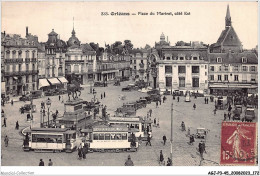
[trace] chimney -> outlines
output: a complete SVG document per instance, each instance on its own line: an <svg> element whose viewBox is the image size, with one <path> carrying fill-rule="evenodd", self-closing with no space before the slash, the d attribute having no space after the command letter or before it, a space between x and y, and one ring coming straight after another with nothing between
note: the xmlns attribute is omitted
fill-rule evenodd
<svg viewBox="0 0 260 176"><path fill-rule="evenodd" d="M6 33L5 32L4 30L4 37Z"/></svg>
<svg viewBox="0 0 260 176"><path fill-rule="evenodd" d="M28 26L26 26L26 36L28 36Z"/></svg>
<svg viewBox="0 0 260 176"><path fill-rule="evenodd" d="M167 37L167 44L168 42L168 35Z"/></svg>

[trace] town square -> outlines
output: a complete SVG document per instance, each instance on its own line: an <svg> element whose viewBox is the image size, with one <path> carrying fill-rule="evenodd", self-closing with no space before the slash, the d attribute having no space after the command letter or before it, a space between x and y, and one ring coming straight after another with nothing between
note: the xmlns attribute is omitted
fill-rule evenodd
<svg viewBox="0 0 260 176"><path fill-rule="evenodd" d="M82 40L79 34L83 28L77 18L72 15L70 21L70 35L68 39L54 27L48 26L47 40L41 40L36 31L31 33L32 26L24 24L23 33L9 33L6 27L1 33L1 166L205 166L238 165L254 166L258 165L258 134L257 130L258 116L258 45L257 40L251 48L245 46L237 31L236 24L238 19L235 13L238 6L223 2L219 12L223 15L216 14L213 18L220 18L221 24L221 30L214 34L216 39L211 43L199 41L186 41L180 40L171 42L167 32L161 30L156 32L153 44L146 44L142 47L136 46L135 41L126 34L124 39L114 37L112 42L104 40L104 45L94 41ZM141 11L136 13L144 18L151 13ZM184 16L192 16L194 12L185 11ZM111 16L112 12L107 14L104 9L101 16ZM171 16L176 16L177 12L170 12ZM207 35L205 30L202 35Z"/></svg>

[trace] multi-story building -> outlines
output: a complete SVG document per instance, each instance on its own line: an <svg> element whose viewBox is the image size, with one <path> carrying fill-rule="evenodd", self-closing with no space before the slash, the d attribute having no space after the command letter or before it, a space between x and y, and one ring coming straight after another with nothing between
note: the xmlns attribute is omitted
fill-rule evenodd
<svg viewBox="0 0 260 176"><path fill-rule="evenodd" d="M93 81L94 77L95 69L93 68L97 65L95 65L96 53L92 47L88 44L80 44L80 40L76 37L76 33L73 26L72 35L67 42L68 50L67 48L65 63L65 67L66 67L65 71L66 77L70 84L72 77L72 75L76 76L80 80L80 84L82 84L83 85Z"/></svg>
<svg viewBox="0 0 260 176"><path fill-rule="evenodd" d="M37 77L38 73L37 64L37 57L38 49L36 43L27 39L23 38L19 35L15 34L6 34L2 35L2 54L4 62L5 69L4 74L6 93L7 95L11 94L12 95L19 95L30 92L30 91L37 90Z"/></svg>
<svg viewBox="0 0 260 176"><path fill-rule="evenodd" d="M149 74L148 70L149 68L148 51L146 50L139 50L138 52L131 54L131 58L130 62L131 66L131 75L134 79L135 80L142 80L146 82L148 82Z"/></svg>
<svg viewBox="0 0 260 176"><path fill-rule="evenodd" d="M186 91L197 92L201 92L199 93L207 92L208 86L208 51L207 47L203 46L198 47L186 46L166 46L161 49L162 55L158 61L159 88L162 90L171 90L176 91L174 90L182 91L184 94Z"/></svg>
<svg viewBox="0 0 260 176"><path fill-rule="evenodd" d="M64 76L65 76L65 54L67 50L67 48L66 43L58 38L58 34L52 28L52 33L51 31L48 35L48 40L45 44L45 60L43 59L42 60L41 66L46 68L45 69L45 76L41 79L39 81L40 85L39 88L44 87L42 88L49 86L53 88L61 87L65 87L66 88L67 81ZM41 54L41 58L43 58L44 57L44 55L42 51ZM46 77L48 81L47 83L46 81Z"/></svg>
<svg viewBox="0 0 260 176"><path fill-rule="evenodd" d="M223 94L227 94L234 91L241 91L245 93L257 93L258 75L258 58L255 52L251 51L243 51L242 45L232 25L230 13L228 5L225 21L226 26L224 31L221 34L216 44L211 45L211 52L209 55L210 60L209 69L209 85L210 93Z"/></svg>

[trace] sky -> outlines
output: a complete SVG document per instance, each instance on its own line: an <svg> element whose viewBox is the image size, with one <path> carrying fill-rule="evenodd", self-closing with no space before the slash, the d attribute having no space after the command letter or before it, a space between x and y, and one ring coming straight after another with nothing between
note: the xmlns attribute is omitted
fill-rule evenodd
<svg viewBox="0 0 260 176"><path fill-rule="evenodd" d="M20 34L24 38L27 25L30 33L38 36L40 42L46 42L48 38L48 34L53 30L59 34L62 40L67 41L71 35L73 27L73 16L76 35L82 43L88 43L93 42L97 43L101 46L114 43L116 41L123 41L127 39L131 40L135 48L143 47L147 44L154 47L154 43L159 41L162 32L167 36L172 45L181 40L186 42L195 41L201 41L207 44L211 44L216 42L221 33L225 28L225 19L227 7L229 3L232 24L237 34L245 49L255 48L258 43L258 7L257 2L2 2L1 27L1 31L12 34ZM140 12L154 13L161 12L190 12L190 15L175 15L171 16L148 15L112 16L111 12L137 13ZM101 15L101 12L109 12L108 16Z"/></svg>

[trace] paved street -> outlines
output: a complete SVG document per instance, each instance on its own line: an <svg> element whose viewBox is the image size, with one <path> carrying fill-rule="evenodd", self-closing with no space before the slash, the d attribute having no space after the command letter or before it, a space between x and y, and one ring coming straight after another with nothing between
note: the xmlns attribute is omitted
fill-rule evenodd
<svg viewBox="0 0 260 176"><path fill-rule="evenodd" d="M129 153L89 153L86 160L78 160L77 152L69 153L36 153L32 151L28 152L24 152L22 148L23 140L23 136L15 128L15 124L18 119L20 126L20 130L31 125L31 123L26 121L26 114L20 115L19 108L25 102L15 102L12 107L9 103L3 107L7 118L7 127L2 127L1 135L3 141L5 135L9 136L9 146L5 147L2 141L2 166L37 166L41 158L47 163L50 157L55 165L64 166L82 166L86 165L91 166L122 166L130 153L130 155L135 165L144 166L158 166L159 154L160 150L163 151L165 162L170 155L170 148L171 112L170 108L173 101L174 116L173 153L173 165L178 166L218 165L220 158L220 142L221 122L223 118L224 111L218 111L214 117L213 113L214 103L204 104L204 98L191 98L191 102L184 102L184 97L181 97L179 104L177 100L172 100L172 96L167 96L167 101L158 107L160 108L155 108L155 103L148 104L146 108L137 110L137 115L146 115L149 109L153 109L152 120L156 117L160 123L160 128L153 127L153 131L152 146L145 146L145 141L141 144L137 152ZM95 88L97 92L97 97L102 103L108 107L108 113L111 113L125 102L137 100L142 96L146 96L146 93L136 92L121 92L121 88L130 82L123 82L119 88L111 85L105 88L101 87ZM199 140L195 139L194 145L188 145L189 140L186 136L187 132L181 132L180 125L183 120L186 126L191 128L191 134L195 134L198 127L202 127L209 130L206 140L206 149L205 160L200 163L200 157L197 151ZM39 110L41 101L48 99L46 97L32 101L37 105L37 111L34 115L34 119L33 126L39 126L40 116ZM60 103L57 96L50 97L52 101L51 110L53 112L57 109L60 113L63 112L63 104ZM90 100L94 97L89 92L89 86L83 90L81 98L85 100ZM165 134L167 138L167 143L163 147L162 136ZM117 97L121 94L126 95L126 100L122 101ZM100 93L102 93L106 90L106 99L100 99ZM197 106L195 111L192 106L195 102ZM63 95L65 101L68 95Z"/></svg>

